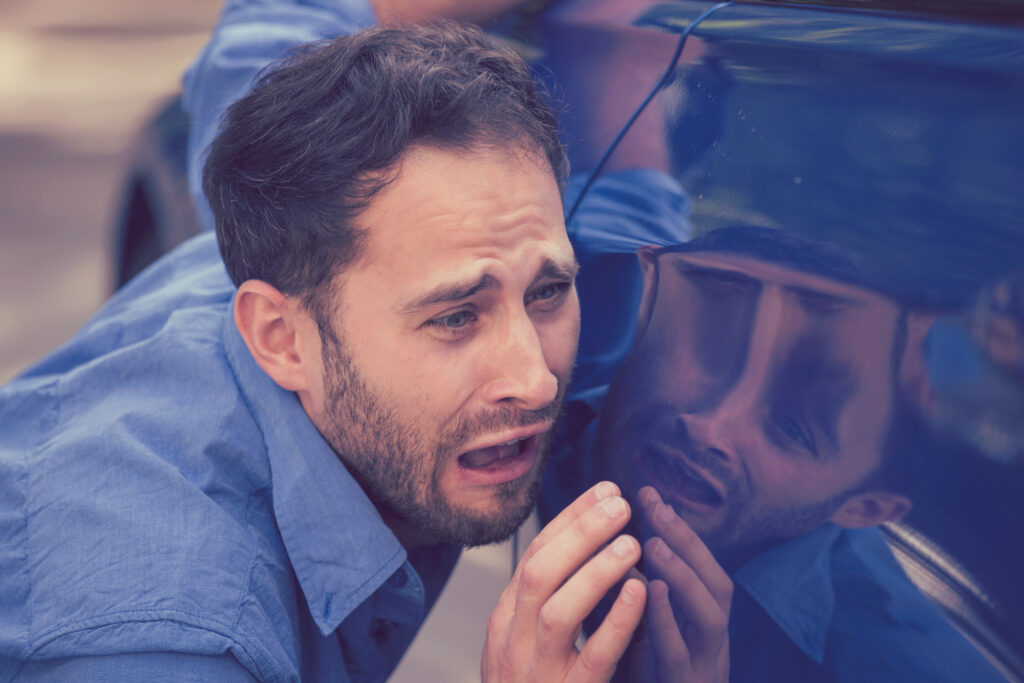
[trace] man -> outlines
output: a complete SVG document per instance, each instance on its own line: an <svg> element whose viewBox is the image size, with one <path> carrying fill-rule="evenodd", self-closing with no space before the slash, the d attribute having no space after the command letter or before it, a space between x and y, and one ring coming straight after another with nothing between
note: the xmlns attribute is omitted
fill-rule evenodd
<svg viewBox="0 0 1024 683"><path fill-rule="evenodd" d="M186 243L118 293L75 339L0 391L0 548L0 671L4 680L383 680L396 664L439 593L462 546L493 542L511 534L532 509L552 427L572 368L579 322L574 280L576 263L565 232L558 183L565 162L553 120L520 59L495 48L478 30L444 24L428 28L379 28L304 48L262 76L253 91L232 106L211 149L203 177L218 232ZM637 541L619 534L630 514L616 487L605 482L578 499L532 543L490 620L481 670L486 680L608 678L640 618L646 594L641 582L628 580L608 618L581 653L573 646L581 620L640 557Z"/></svg>
<svg viewBox="0 0 1024 683"><path fill-rule="evenodd" d="M1001 679L905 578L874 526L901 518L911 507L905 489L917 472L916 458L927 448L927 432L908 404L908 390L920 381L922 326L918 317L865 284L855 264L841 254L776 231L743 227L714 230L679 246L639 249L643 283L634 342L603 399L582 401L570 408L576 425L566 425L565 450L551 475L546 506L558 510L560 488L573 491L572 484L603 476L617 482L638 511L637 534L644 542L643 572L650 580L646 638L634 651L633 674L658 680L984 680Z"/></svg>

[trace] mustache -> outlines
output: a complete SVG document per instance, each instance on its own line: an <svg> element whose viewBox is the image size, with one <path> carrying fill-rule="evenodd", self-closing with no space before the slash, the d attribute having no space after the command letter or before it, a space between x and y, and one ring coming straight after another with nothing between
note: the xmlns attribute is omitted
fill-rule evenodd
<svg viewBox="0 0 1024 683"><path fill-rule="evenodd" d="M459 451L461 446L480 435L509 428L524 427L547 422L556 422L562 412L565 391L564 387L559 389L559 395L550 403L540 409L530 410L518 409L508 406L482 412L461 418L442 441L441 448L449 452Z"/></svg>
<svg viewBox="0 0 1024 683"><path fill-rule="evenodd" d="M672 449L681 452L686 460L704 470L727 486L736 480L736 475L720 455L710 452L714 449L696 443L686 426L685 416L674 406L663 404L639 412L629 417L623 425L628 439L635 444L649 443L666 445Z"/></svg>

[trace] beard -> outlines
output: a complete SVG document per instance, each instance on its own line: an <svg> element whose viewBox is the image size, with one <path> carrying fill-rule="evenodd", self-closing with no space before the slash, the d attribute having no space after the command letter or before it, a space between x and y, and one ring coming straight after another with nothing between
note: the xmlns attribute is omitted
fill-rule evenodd
<svg viewBox="0 0 1024 683"><path fill-rule="evenodd" d="M506 407L460 418L433 443L400 416L383 394L369 387L356 368L355 363L333 331L320 324L323 346L326 404L319 430L388 523L404 524L432 541L472 547L503 541L512 535L531 514L540 490L540 478L549 455L550 430L543 438L536 465L528 475L493 486L493 512L456 507L447 500L441 490L442 475L466 444L478 436L512 427L520 427L554 420L560 412L565 388L561 381L557 400L541 410L524 411Z"/></svg>

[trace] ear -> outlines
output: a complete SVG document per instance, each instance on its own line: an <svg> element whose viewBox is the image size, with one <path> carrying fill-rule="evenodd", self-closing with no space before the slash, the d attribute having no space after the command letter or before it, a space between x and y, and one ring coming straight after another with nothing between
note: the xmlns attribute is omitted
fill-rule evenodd
<svg viewBox="0 0 1024 683"><path fill-rule="evenodd" d="M306 346L303 342L301 312L297 303L291 300L270 284L259 280L248 280L240 285L234 301L234 321L255 362L280 386L288 391L307 392L311 386L310 379L313 369L310 365Z"/></svg>
<svg viewBox="0 0 1024 683"><path fill-rule="evenodd" d="M658 248L654 246L643 246L637 252L638 261L641 268L643 281L643 289L637 316L636 328L634 338L636 344L644 335L651 316L657 292L658 279L657 274L656 253Z"/></svg>
<svg viewBox="0 0 1024 683"><path fill-rule="evenodd" d="M830 521L840 527L849 529L876 526L883 523L897 521L911 510L911 502L906 496L879 489L856 494L847 499L835 513L830 517Z"/></svg>

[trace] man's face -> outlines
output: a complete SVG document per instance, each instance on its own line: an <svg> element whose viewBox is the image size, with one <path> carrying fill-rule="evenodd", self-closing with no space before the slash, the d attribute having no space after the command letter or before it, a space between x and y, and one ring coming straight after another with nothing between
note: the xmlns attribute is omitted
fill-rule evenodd
<svg viewBox="0 0 1024 683"><path fill-rule="evenodd" d="M393 181L378 194L357 222L368 233L364 256L340 276L331 321L334 333L323 336L323 387L312 396L310 410L316 424L390 522L419 539L475 545L500 540L516 530L532 509L547 450L548 434L557 415L574 360L579 330L579 306L574 285L576 261L566 234L558 186L545 160L529 155L487 151L454 152L420 146L407 152Z"/></svg>
<svg viewBox="0 0 1024 683"><path fill-rule="evenodd" d="M892 353L899 311L892 302L867 290L743 256L710 252L647 254L641 255L645 266L645 303L636 345L618 372L602 413L598 454L606 473L634 494L643 485L652 484L715 552L728 552L806 533L828 520L847 496L878 467L893 403Z"/></svg>

